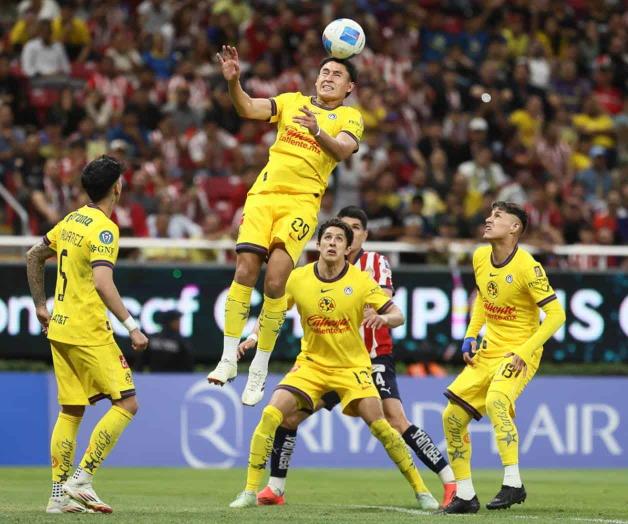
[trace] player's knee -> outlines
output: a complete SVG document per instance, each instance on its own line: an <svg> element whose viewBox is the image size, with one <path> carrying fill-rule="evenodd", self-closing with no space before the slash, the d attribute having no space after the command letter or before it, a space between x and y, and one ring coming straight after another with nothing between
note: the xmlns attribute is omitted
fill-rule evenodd
<svg viewBox="0 0 628 524"><path fill-rule="evenodd" d="M61 412L68 415L75 417L83 417L85 410L85 406L79 405L61 405Z"/></svg>
<svg viewBox="0 0 628 524"><path fill-rule="evenodd" d="M136 396L125 398L114 402L113 404L127 411L132 415L136 415L139 409L139 407Z"/></svg>
<svg viewBox="0 0 628 524"><path fill-rule="evenodd" d="M292 414L284 418L281 424L282 427L288 430L296 430L300 424L308 416L304 412L300 411Z"/></svg>
<svg viewBox="0 0 628 524"><path fill-rule="evenodd" d="M284 275L275 273L268 272L266 276L264 282L264 292L266 296L273 298L279 298L285 294L286 279Z"/></svg>
<svg viewBox="0 0 628 524"><path fill-rule="evenodd" d="M244 253L238 256L234 278L235 281L242 285L253 287L257 281L261 266L261 262L256 255L249 253Z"/></svg>

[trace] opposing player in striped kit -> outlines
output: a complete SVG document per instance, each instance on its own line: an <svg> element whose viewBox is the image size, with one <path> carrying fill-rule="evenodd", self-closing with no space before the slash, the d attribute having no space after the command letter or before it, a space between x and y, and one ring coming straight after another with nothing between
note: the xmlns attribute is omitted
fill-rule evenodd
<svg viewBox="0 0 628 524"><path fill-rule="evenodd" d="M363 338L372 361L372 379L382 399L386 418L393 428L397 430L423 463L440 477L444 486L443 506L448 505L455 493L455 482L453 471L433 440L424 430L412 424L407 418L402 405L397 385L391 332L389 328L383 327L378 329L363 328ZM285 482L291 456L296 444L297 426L312 413L300 410L298 414L285 420L276 432L271 459L271 476L268 484L258 495L258 505L279 505L284 503ZM356 206L348 206L341 210L338 216L353 229L354 238L349 255L349 262L370 274L389 296L393 295L392 273L387 258L376 252L363 251L362 246L368 235L367 227L368 221L366 213ZM340 401L336 393L332 392L323 396L317 408L333 409ZM254 347L256 337L251 337L241 344L241 351Z"/></svg>

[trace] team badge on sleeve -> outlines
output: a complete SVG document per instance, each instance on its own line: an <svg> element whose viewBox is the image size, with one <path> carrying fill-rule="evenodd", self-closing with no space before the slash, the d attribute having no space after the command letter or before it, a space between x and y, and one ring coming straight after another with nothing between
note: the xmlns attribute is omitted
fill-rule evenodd
<svg viewBox="0 0 628 524"><path fill-rule="evenodd" d="M112 243L114 238L114 236L112 232L108 230L102 230L99 235L99 239L102 243L107 245Z"/></svg>

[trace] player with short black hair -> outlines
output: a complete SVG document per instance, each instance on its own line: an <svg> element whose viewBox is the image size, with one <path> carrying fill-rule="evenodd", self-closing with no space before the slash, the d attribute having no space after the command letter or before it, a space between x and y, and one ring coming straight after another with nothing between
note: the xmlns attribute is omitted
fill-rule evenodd
<svg viewBox="0 0 628 524"><path fill-rule="evenodd" d="M323 60L318 73L315 96L307 96L299 92L286 93L270 98L251 98L240 86L240 65L236 48L224 45L217 57L228 85L230 96L239 115L246 118L277 123L277 137L269 152L269 160L247 195L236 245L236 271L225 302L225 324L222 356L217 366L208 376L208 382L223 386L237 376L237 349L249 315L251 294L259 276L263 262L267 261L258 348L249 369L249 378L242 394L242 403L253 406L262 399L270 355L285 319L286 307L285 285L303 250L315 231L322 196L327 187L330 174L336 165L357 151L363 131L363 119L357 109L343 105L344 98L354 90L357 73L351 61L334 59Z"/></svg>
<svg viewBox="0 0 628 524"><path fill-rule="evenodd" d="M124 305L113 280L113 268L117 258L119 233L117 225L109 219L122 191L122 165L112 157L102 156L87 164L82 174L81 181L92 202L67 215L33 247L27 252L27 276L38 319L50 342L61 410L51 435L52 493L46 511L50 513L112 512L111 507L100 499L92 487L93 476L115 445L119 437L137 412L136 393L132 374L122 353L114 340L112 327L107 314L107 308L128 329L133 349L137 351L146 349L148 341ZM107 397L112 403L111 409L102 417L93 430L88 447L78 467L70 478L77 442L77 434L86 406ZM44 264L46 259L56 255L58 269L52 314L47 310L44 284Z"/></svg>
<svg viewBox="0 0 628 524"><path fill-rule="evenodd" d="M292 369L277 386L252 436L246 486L231 504L232 509L257 506L256 493L263 476L266 462L271 452L274 435L284 419L293 416L300 410L314 411L324 393L334 391L338 394L344 413L350 416L359 416L367 423L371 432L382 444L390 457L411 486L421 509L437 509L438 504L424 484L401 436L385 419L379 394L372 382L370 360L360 333L360 328L395 327L404 323L403 314L376 282L346 259L351 249L350 240L352 236L349 226L337 219L331 219L321 226L318 237L319 261L294 269L287 282L288 305L297 307L304 333L301 343L301 351Z"/></svg>
<svg viewBox="0 0 628 524"><path fill-rule="evenodd" d="M524 502L527 495L521 480L518 465L519 434L513 420L516 400L537 371L541 358L544 344L565 321L565 313L540 263L517 244L528 223L527 213L517 204L502 201L493 203L490 216L486 219L484 237L491 245L479 247L472 256L477 293L467 331L462 346L463 359L467 365L444 393L450 401L443 413L443 423L449 457L457 482L457 493L451 503L443 509L445 513L476 513L480 505L473 486L470 467L471 443L468 426L472 419L480 420L486 413L493 426L498 450L505 471L501 490L486 507L491 510L509 508L512 504ZM477 343L478 334L485 324L487 329L481 343ZM539 327L539 307L547 315Z"/></svg>
<svg viewBox="0 0 628 524"><path fill-rule="evenodd" d="M443 506L448 505L455 493L455 481L453 471L429 434L409 421L404 411L397 384L392 336L389 328L385 326L376 329L362 328L362 336L371 360L372 370L372 379L382 399L383 410L387 420L402 436L407 445L411 447L417 456L426 466L439 475L444 487ZM376 252L364 251L362 247L368 236L368 217L362 209L356 206L347 206L339 211L338 216L340 222L350 229L354 236L348 257L348 261L369 274L381 287L383 292L392 298L393 294L392 274L389 263L386 257ZM300 423L310 416L310 412L301 411L283 421L275 435L271 457L271 474L268 485L257 495L258 503L264 505L280 505L285 503L285 484L290 461L296 445L297 429ZM340 402L340 397L334 392L324 394L316 410L323 408L331 410ZM241 344L242 352L254 345L254 339L249 339Z"/></svg>

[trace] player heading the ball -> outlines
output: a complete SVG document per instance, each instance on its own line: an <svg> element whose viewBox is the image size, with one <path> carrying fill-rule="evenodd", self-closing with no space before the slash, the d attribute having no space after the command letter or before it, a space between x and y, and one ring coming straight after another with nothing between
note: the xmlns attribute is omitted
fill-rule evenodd
<svg viewBox="0 0 628 524"><path fill-rule="evenodd" d="M270 149L268 162L259 174L246 199L236 245L236 270L226 301L223 353L219 364L208 376L208 382L223 385L237 376L237 349L248 318L252 291L258 279L263 261L267 262L264 284L264 300L260 317L258 348L250 366L248 380L242 395L244 405L255 405L262 399L269 359L284 321L287 308L285 288L289 276L316 227L321 198L327 187L330 174L337 164L357 151L363 131L362 115L356 109L342 105L344 100L354 89L357 78L356 68L350 62L330 57L323 59L315 85L316 95L308 96L299 92L286 93L270 98L251 98L240 86L240 63L235 47L224 46L218 57L233 105L241 117L277 123L277 137Z"/></svg>

